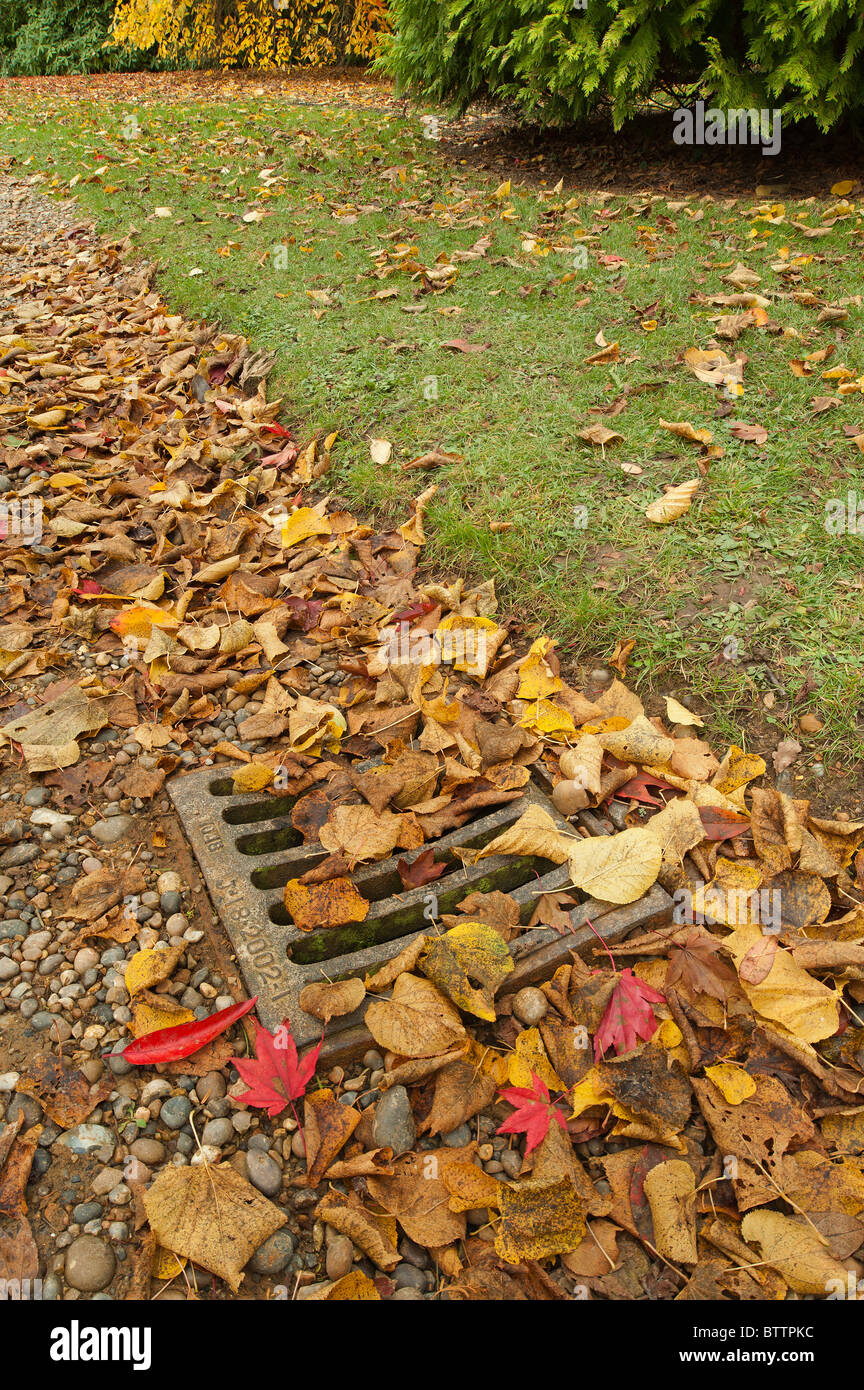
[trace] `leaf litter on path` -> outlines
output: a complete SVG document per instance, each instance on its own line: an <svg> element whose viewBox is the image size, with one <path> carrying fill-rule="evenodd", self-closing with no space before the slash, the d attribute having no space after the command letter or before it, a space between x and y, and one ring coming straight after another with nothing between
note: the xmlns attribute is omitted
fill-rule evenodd
<svg viewBox="0 0 864 1390"><path fill-rule="evenodd" d="M272 461L273 432L289 435L242 338L169 314L144 267L131 271L119 249L83 235L79 281L61 293L53 277L61 245L37 253L25 296L3 301L0 335L17 364L4 403L5 465L44 510L41 549L4 537L4 615L17 623L1 733L6 754L76 807L103 776L86 743L107 726L130 731L164 776L181 766L169 743L200 757L195 731L219 714L226 689L256 701L247 749L222 741L211 756L260 796L296 795L291 822L327 855L284 893L297 926L324 930L363 920L370 907L351 879L355 867L397 855L406 892L450 876L432 846L444 830L465 828L464 862L497 855L568 866L565 887L542 894L528 915L508 892L477 892L366 981L327 979L308 986L302 1006L323 1023L361 1007L383 1058L370 1107L345 1106L344 1073L316 1086L317 1049L298 1059L288 1023L275 1036L256 1026L255 1055L233 1062L247 1087L235 1100L277 1119L304 1098L304 1182L318 1187L331 1170L347 1188L318 1197L317 1218L354 1242L371 1264L331 1283L320 1297L367 1299L399 1261L398 1230L424 1247L458 1296L560 1295L578 1277L595 1297L619 1296L625 1272L644 1297L666 1276L668 1298L711 1287L742 1296L742 1264L771 1266L762 1289L808 1292L851 1268L853 1223L864 1214L864 1140L849 1137L863 1087L863 825L815 816L806 800L756 785L765 762L733 745L720 761L692 731L701 721L673 699L653 720L622 680L586 693L567 682L549 637L520 654L514 623L498 618L494 584L432 583L418 576L430 490L417 497L403 526L376 531L328 497L309 499L310 457L327 466L333 435ZM158 1173L142 1198L159 1245L213 1272L236 1294L249 1256L289 1218L229 1166L207 1160ZM505 991L521 932L567 933L574 905L636 902L658 882L673 898L677 918L607 952L601 943L512 999ZM523 798L530 768L554 786L578 781L589 812L610 818L610 835L586 835L575 811L565 825L532 805L478 853L468 842L474 812ZM10 1196L0 1235L0 1268L33 1267L21 1181L34 1140L6 1129L0 1137L0 1191ZM142 1033L172 1025L165 995L181 953L144 948L130 959L126 980ZM138 888L99 871L76 883L68 914L89 934L125 939L119 900ZM92 1112L100 1093L53 1061L33 1066L22 1087L68 1124ZM487 1142L409 1150L395 1161L380 1132L388 1093L432 1140L470 1123ZM61 376L39 373L45 358L110 384L69 401ZM665 525L688 510L700 479L658 498L652 520ZM702 381L733 380L735 364L716 350L687 362ZM689 443L710 446L710 433L683 421L659 425ZM328 651L339 689L309 674ZM463 1216L479 1208L493 1228L491 1244ZM622 1254L635 1233L646 1242L645 1266ZM435 450L412 461L418 469L457 461ZM394 632L407 640L398 662L381 657ZM582 437L601 445L617 440L595 426ZM588 1240L612 1258L581 1260ZM602 1144L581 1165L584 1135ZM111 327L135 315L134 339ZM108 659L79 667L79 648ZM604 1199L594 1184L605 1173L612 1193ZM356 766L383 758L374 778Z"/></svg>

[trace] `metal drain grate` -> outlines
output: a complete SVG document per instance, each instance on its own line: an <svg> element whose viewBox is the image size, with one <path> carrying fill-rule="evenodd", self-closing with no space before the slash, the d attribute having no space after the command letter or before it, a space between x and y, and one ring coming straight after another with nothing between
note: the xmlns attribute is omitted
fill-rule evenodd
<svg viewBox="0 0 864 1390"><path fill-rule="evenodd" d="M404 891L396 866L397 858L413 859L421 849L357 867L352 879L372 907L364 923L303 932L294 926L283 902L282 886L328 856L322 848L303 844L289 817L299 797L233 793L232 766L177 776L167 785L215 907L228 933L249 991L259 996L258 1015L271 1031L289 1016L294 1036L301 1045L320 1037L320 1022L300 1009L299 993L307 983L365 974L379 968L418 935L432 930L424 914L431 889L437 897L437 916L451 912L472 892L500 889L520 903L522 922L529 920L539 891L558 889L569 881L568 868L531 856L493 856L467 869L453 853L453 846L482 847L519 818L532 803L542 806L562 828L571 829L537 785L529 783L523 796L423 846L450 867L430 886ZM544 977L596 938L584 924L589 917L600 934L610 942L671 915L672 900L657 884L646 897L624 909L587 899L570 913L573 933L562 936L548 928L531 929L510 942L516 968L503 987L509 991ZM355 1014L330 1021L330 1058L370 1044L362 1024L363 1006ZM592 833L599 824L591 817Z"/></svg>

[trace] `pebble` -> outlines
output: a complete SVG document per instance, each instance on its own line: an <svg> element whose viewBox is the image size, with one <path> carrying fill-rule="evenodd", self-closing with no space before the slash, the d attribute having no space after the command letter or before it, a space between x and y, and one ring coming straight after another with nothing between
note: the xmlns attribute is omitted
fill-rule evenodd
<svg viewBox="0 0 864 1390"><path fill-rule="evenodd" d="M166 930L169 936L180 936L185 932L188 926L187 918L181 913L175 913L169 916L165 924Z"/></svg>
<svg viewBox="0 0 864 1390"><path fill-rule="evenodd" d="M426 1274L405 1260L396 1266L392 1274L397 1290L409 1288L414 1289L420 1292L425 1292L427 1285Z"/></svg>
<svg viewBox="0 0 864 1390"><path fill-rule="evenodd" d="M520 1176L523 1164L522 1158L517 1149L504 1149L500 1155L500 1165L507 1177L514 1179Z"/></svg>
<svg viewBox="0 0 864 1390"><path fill-rule="evenodd" d="M235 1137L235 1132L231 1121L226 1118L217 1118L209 1121L204 1127L201 1137L202 1144L214 1145L218 1148L232 1142Z"/></svg>
<svg viewBox="0 0 864 1390"><path fill-rule="evenodd" d="M294 1239L286 1229L280 1229L259 1247L248 1263L248 1270L260 1275L278 1275L286 1268L293 1256L295 1247Z"/></svg>
<svg viewBox="0 0 864 1390"><path fill-rule="evenodd" d="M17 976L20 972L20 966L16 961L6 958L0 958L0 982L5 982Z"/></svg>
<svg viewBox="0 0 864 1390"><path fill-rule="evenodd" d="M391 1297L390 1301L414 1301L425 1297L419 1290L409 1286L403 1286L395 1290Z"/></svg>
<svg viewBox="0 0 864 1390"><path fill-rule="evenodd" d="M25 1130L39 1123L42 1118L42 1110L40 1105L31 1097L23 1095L15 1095L8 1107L6 1117L7 1123L12 1123L20 1113L23 1117L23 1126Z"/></svg>
<svg viewBox="0 0 864 1390"><path fill-rule="evenodd" d="M141 1137L133 1142L130 1146L130 1152L133 1156L149 1166L157 1166L164 1161L166 1154L165 1146L158 1140L147 1137Z"/></svg>
<svg viewBox="0 0 864 1390"><path fill-rule="evenodd" d="M159 1118L169 1129L180 1130L187 1123L193 1107L191 1101L185 1096L174 1096L165 1100L162 1105Z"/></svg>
<svg viewBox="0 0 864 1390"><path fill-rule="evenodd" d="M464 1123L449 1132L442 1135L442 1142L449 1147L464 1147L471 1143L471 1131L469 1126Z"/></svg>
<svg viewBox="0 0 864 1390"><path fill-rule="evenodd" d="M328 1245L326 1256L326 1272L329 1279L334 1282L350 1273L354 1260L354 1250L352 1241L346 1236L342 1234L337 1234Z"/></svg>
<svg viewBox="0 0 864 1390"><path fill-rule="evenodd" d="M0 856L0 867L4 868L13 867L20 867L32 862L40 856L41 850L40 845L26 844L14 844Z"/></svg>
<svg viewBox="0 0 864 1390"><path fill-rule="evenodd" d="M120 812L109 819L96 822L90 829L90 835L100 843L104 845L110 845L115 843L123 837L133 824L134 816Z"/></svg>
<svg viewBox="0 0 864 1390"><path fill-rule="evenodd" d="M529 1027L538 1024L546 1014L548 1007L548 1002L541 990L529 986L518 991L513 1000L513 1012L518 1020Z"/></svg>
<svg viewBox="0 0 864 1390"><path fill-rule="evenodd" d="M72 1221L82 1226L86 1225L87 1222L101 1219L102 1213L102 1208L99 1202L92 1202L80 1203L72 1209Z"/></svg>
<svg viewBox="0 0 864 1390"><path fill-rule="evenodd" d="M0 1073L0 1093L9 1092L13 1092L20 1078L20 1073L11 1071L4 1073Z"/></svg>
<svg viewBox="0 0 864 1390"><path fill-rule="evenodd" d="M84 1155L93 1153L100 1149L107 1149L113 1152L116 1143L115 1136L112 1131L101 1125L92 1123L84 1123L62 1135L56 1142L71 1149L73 1153Z"/></svg>
<svg viewBox="0 0 864 1390"><path fill-rule="evenodd" d="M179 892L173 891L168 891L161 894L159 902L160 909L162 913L170 916L179 912L182 906L182 898Z"/></svg>
<svg viewBox="0 0 864 1390"><path fill-rule="evenodd" d="M396 1085L386 1091L376 1104L373 1125L373 1143L375 1147L390 1147L396 1156L412 1149L416 1137L416 1128L406 1087Z"/></svg>
<svg viewBox="0 0 864 1390"><path fill-rule="evenodd" d="M92 1293L102 1290L113 1280L116 1268L116 1259L113 1250L101 1239L92 1235L82 1235L73 1241L66 1252L65 1269L66 1282L75 1290Z"/></svg>
<svg viewBox="0 0 864 1390"><path fill-rule="evenodd" d="M282 1184L282 1171L278 1163L268 1154L258 1149L252 1149L247 1154L247 1172L249 1181L264 1195L271 1198L276 1196L281 1190Z"/></svg>

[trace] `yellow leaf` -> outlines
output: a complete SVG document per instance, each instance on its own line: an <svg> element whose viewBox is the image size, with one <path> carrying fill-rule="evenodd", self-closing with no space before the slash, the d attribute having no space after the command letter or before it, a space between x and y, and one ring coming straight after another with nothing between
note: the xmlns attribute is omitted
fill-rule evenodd
<svg viewBox="0 0 864 1390"><path fill-rule="evenodd" d="M461 1009L493 1023L496 1017L493 999L496 990L514 967L507 945L499 933L486 923L465 921L438 938L427 938L427 947L419 962L422 972ZM480 988L472 986L472 979L480 982Z"/></svg>
<svg viewBox="0 0 864 1390"><path fill-rule="evenodd" d="M741 1234L748 1243L755 1241L760 1248L762 1260L776 1270L794 1292L825 1297L835 1280L834 1291L845 1295L847 1284L847 1270L830 1253L821 1237L812 1224L797 1216L788 1216L772 1210L749 1211L741 1223Z"/></svg>
<svg viewBox="0 0 864 1390"><path fill-rule="evenodd" d="M611 836L599 836L572 842L569 854L569 869L573 883L594 898L618 904L632 903L641 897L655 881L662 865L663 852L657 840L646 829L632 828Z"/></svg>
<svg viewBox="0 0 864 1390"><path fill-rule="evenodd" d="M64 489L84 485L85 480L77 474L66 472L59 472L52 475L49 480L49 484L52 488L59 489Z"/></svg>
<svg viewBox="0 0 864 1390"><path fill-rule="evenodd" d="M563 680L554 673L545 659L555 645L551 638L541 637L532 644L528 655L518 666L520 682L517 692L517 698L525 700L533 700L546 697L560 691L563 687Z"/></svg>
<svg viewBox="0 0 864 1390"><path fill-rule="evenodd" d="M706 1075L720 1091L729 1104L738 1105L755 1094L757 1088L754 1080L742 1067L729 1063L722 1063L712 1066L706 1066L704 1070Z"/></svg>
<svg viewBox="0 0 864 1390"><path fill-rule="evenodd" d="M671 488L660 498L651 503L645 511L646 518L657 524L667 524L677 519L689 510L695 493L699 486L701 479L692 479Z"/></svg>
<svg viewBox="0 0 864 1390"><path fill-rule="evenodd" d="M531 1088L532 1084L532 1073L538 1075L551 1091L564 1091L566 1087L550 1063L539 1031L535 1026L518 1034L514 1052L510 1054L508 1068L510 1083L515 1086Z"/></svg>
<svg viewBox="0 0 864 1390"><path fill-rule="evenodd" d="M130 996L152 987L170 976L187 945L181 942L165 951L161 951L151 948L138 951L129 961L124 977L125 987Z"/></svg>
<svg viewBox="0 0 864 1390"><path fill-rule="evenodd" d="M238 793L259 791L273 784L275 774L273 768L261 763L252 762L233 772L233 790Z"/></svg>
<svg viewBox="0 0 864 1390"><path fill-rule="evenodd" d="M856 184L857 180L842 180L833 184L830 191L833 196L844 197L852 192Z"/></svg>
<svg viewBox="0 0 864 1390"><path fill-rule="evenodd" d="M331 536L332 530L330 522L312 507L301 507L291 514L281 529L281 543L283 550L314 536Z"/></svg>
<svg viewBox="0 0 864 1390"><path fill-rule="evenodd" d="M839 1014L836 993L803 970L788 951L778 947L769 972L759 984L753 984L741 979L741 985L757 1013L781 1024L796 1037L807 1043L814 1043L834 1035L839 1025ZM737 970L748 951L765 939L759 925L739 926L724 942L724 948L730 950Z"/></svg>

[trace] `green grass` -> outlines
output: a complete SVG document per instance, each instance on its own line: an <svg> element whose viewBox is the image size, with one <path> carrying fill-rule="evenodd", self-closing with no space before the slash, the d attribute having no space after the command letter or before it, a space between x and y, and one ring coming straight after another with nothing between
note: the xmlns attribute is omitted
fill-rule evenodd
<svg viewBox="0 0 864 1390"><path fill-rule="evenodd" d="M504 611L559 639L564 659L602 661L621 639L636 639L627 678L643 689L704 698L709 736L745 741L757 713L764 738L785 736L806 709L826 723L807 751L848 770L864 753L861 536L826 532L825 502L857 488L861 456L842 426L864 427L862 395L844 395L838 408L814 416L811 397L834 393L820 371L840 363L864 373L860 304L851 302L845 322L816 324L820 305L778 298L769 311L774 328L749 328L726 352L746 352L745 389L730 418L716 418L717 389L698 381L680 360L685 348L707 346L719 308L691 302L691 296L731 292L721 279L739 259L762 277L759 293L811 292L833 305L857 293L863 224L855 210L820 239L806 239L793 220L816 226L838 199L787 204L782 224L758 221L753 202L688 201L546 192L517 185L501 197L482 173L447 164L439 144L423 138L420 122L377 112L297 106L282 96L146 105L138 76L128 102L69 100L56 83L50 96L7 88L0 144L12 173L44 173L43 187L75 194L107 233L121 235L134 224L136 245L160 263L159 288L174 310L218 322L279 353L269 392L284 396L282 418L302 440L315 431L340 431L327 485L356 507L405 519L409 499L434 479L440 487L427 515L426 563L434 569L494 577ZM660 417L710 429L724 456L713 460L690 512L668 528L652 526L643 512L666 484L697 476L698 448L658 428ZM419 279L397 265L400 244L428 268L491 235L486 258L461 262L452 288L422 295ZM465 460L428 475L399 467L434 446L461 453ZM806 380L793 375L788 362L831 344L835 354ZM577 437L590 423L604 423L625 437L603 451ZM791 279L770 269L782 249L815 258ZM587 366L600 332L621 345L617 364ZM735 417L769 430L764 449L732 437ZM614 419L588 412L647 382ZM369 459L370 437L393 442L392 462L382 467ZM490 346L483 352L453 353L439 346L452 337ZM588 270L572 268L577 237L590 236ZM138 139L125 140L122 125L131 113L140 123ZM625 265L599 263L597 253L623 257ZM577 507L587 508L587 526L574 525ZM244 224L243 214L258 209L265 220ZM325 290L331 308L309 296ZM740 659L725 659L735 638Z"/></svg>

